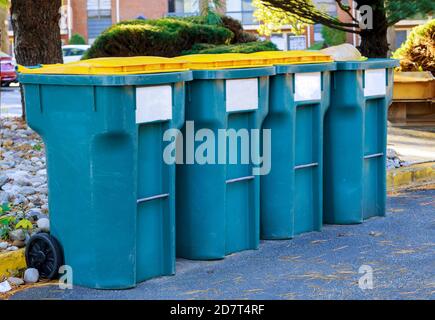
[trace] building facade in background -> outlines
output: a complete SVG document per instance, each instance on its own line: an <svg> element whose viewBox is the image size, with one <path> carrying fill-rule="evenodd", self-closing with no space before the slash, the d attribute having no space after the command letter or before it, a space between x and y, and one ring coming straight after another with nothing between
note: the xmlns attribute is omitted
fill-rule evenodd
<svg viewBox="0 0 435 320"><path fill-rule="evenodd" d="M91 44L100 33L110 26L120 21L134 19L155 19L167 16L189 16L199 14L199 0L62 0L60 28L63 43L67 43L69 38L76 33L81 35ZM316 24L307 27L305 33L297 36L291 33L291 26L284 26L280 33L272 34L270 38L281 50L305 50L314 44L323 40L321 33L322 25ZM258 24L253 15L254 11L251 0L223 0L222 6L219 10L241 22L245 30L252 32L256 32ZM389 33L389 40L392 50L396 49L404 42L412 27L426 22L430 17L416 17L416 18L399 22L396 26L392 27ZM343 11L339 10L335 0L313 0L316 6L331 15L345 21L350 19ZM356 46L359 45L360 40L357 35L348 32L346 41ZM342 0L342 2L354 7L354 0ZM13 41L11 25L9 21L9 39Z"/></svg>

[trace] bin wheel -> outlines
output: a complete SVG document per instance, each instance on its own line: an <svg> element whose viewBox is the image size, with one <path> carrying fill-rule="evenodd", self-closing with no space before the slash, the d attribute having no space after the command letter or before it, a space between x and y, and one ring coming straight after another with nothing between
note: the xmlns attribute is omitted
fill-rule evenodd
<svg viewBox="0 0 435 320"><path fill-rule="evenodd" d="M26 263L29 268L36 268L39 272L41 278L52 279L57 278L59 269L63 264L63 254L59 242L52 236L47 233L40 233L32 236L28 241L25 252Z"/></svg>

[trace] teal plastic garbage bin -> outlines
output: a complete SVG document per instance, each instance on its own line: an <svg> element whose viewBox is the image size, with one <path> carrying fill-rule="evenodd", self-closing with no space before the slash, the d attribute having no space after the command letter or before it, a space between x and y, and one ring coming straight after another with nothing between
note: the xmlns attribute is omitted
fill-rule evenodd
<svg viewBox="0 0 435 320"><path fill-rule="evenodd" d="M329 56L314 51L290 51L286 52L259 52L254 56L269 57L276 68L276 75L270 77L269 113L264 122L263 129L271 130L272 135L271 154L271 173L261 176L261 238L266 239L287 239L301 233L320 230L322 225L322 197L323 129L323 120L330 101L330 83L331 71L335 70L335 64Z"/></svg>
<svg viewBox="0 0 435 320"><path fill-rule="evenodd" d="M393 67L398 66L398 61L390 59L369 59L364 61L337 62L337 70L333 75L333 79L331 91L331 105L325 120L324 195L324 223L345 224L360 223L365 219L375 216L385 216L386 194L386 151L387 129L387 111L392 99L393 77Z"/></svg>
<svg viewBox="0 0 435 320"><path fill-rule="evenodd" d="M194 55L181 57L189 62L189 68L193 70L194 80L188 84L186 100L186 124L182 130L185 140L183 161L177 164L177 256L190 259L219 259L231 253L249 249L257 249L259 242L260 176L255 174L256 160L246 153L261 146L258 138L263 121L268 111L268 96L269 76L274 74L274 67L264 65L264 60L240 54L218 54L216 55ZM206 139L211 147L204 151ZM200 158L205 152L206 160ZM194 140L193 133L196 137L194 143L188 141Z"/></svg>
<svg viewBox="0 0 435 320"><path fill-rule="evenodd" d="M28 125L41 135L46 147L51 233L63 248L65 264L71 267L74 284L95 288L113 289L134 287L138 282L157 276L175 274L175 165L168 165L163 160L162 154L164 146L163 135L166 129L182 127L184 119L185 81L191 80L192 75L183 62L151 56L130 58L101 58L63 65L53 65L30 69L20 68L20 81L24 87ZM43 269L51 266L53 253L43 249L52 247L51 243L32 243L27 262Z"/></svg>

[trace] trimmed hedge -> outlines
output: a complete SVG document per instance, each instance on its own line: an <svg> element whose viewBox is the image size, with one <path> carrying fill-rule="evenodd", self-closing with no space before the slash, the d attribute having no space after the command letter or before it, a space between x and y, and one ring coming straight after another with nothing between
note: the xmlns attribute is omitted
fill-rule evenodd
<svg viewBox="0 0 435 320"><path fill-rule="evenodd" d="M105 30L95 41L83 58L85 59L101 57L107 57L114 56L118 57L139 56L158 56L171 57L180 55L183 51L191 49L194 44L201 43L207 43L217 45L230 44L234 37L234 33L228 29L220 25L210 25L203 23L195 23L196 19L165 18L156 20L132 20L119 23Z"/></svg>
<svg viewBox="0 0 435 320"><path fill-rule="evenodd" d="M237 44L225 45L198 44L194 45L191 50L184 51L181 55L196 54L207 54L230 53L250 53L262 51L277 51L278 49L275 44L269 41L257 41L255 42L241 43Z"/></svg>
<svg viewBox="0 0 435 320"><path fill-rule="evenodd" d="M85 45L86 43L86 42L85 38L81 35L77 33L72 35L68 42L68 44L73 45Z"/></svg>

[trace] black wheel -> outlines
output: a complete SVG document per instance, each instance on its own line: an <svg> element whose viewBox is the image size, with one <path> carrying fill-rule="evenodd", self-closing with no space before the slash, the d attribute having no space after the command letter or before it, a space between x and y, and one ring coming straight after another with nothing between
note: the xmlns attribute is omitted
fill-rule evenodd
<svg viewBox="0 0 435 320"><path fill-rule="evenodd" d="M27 266L30 268L36 268L39 272L41 278L52 279L57 278L59 269L63 264L63 254L59 242L53 237L47 233L40 233L32 236L29 240L26 247L25 255Z"/></svg>

